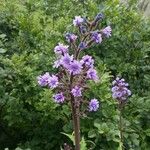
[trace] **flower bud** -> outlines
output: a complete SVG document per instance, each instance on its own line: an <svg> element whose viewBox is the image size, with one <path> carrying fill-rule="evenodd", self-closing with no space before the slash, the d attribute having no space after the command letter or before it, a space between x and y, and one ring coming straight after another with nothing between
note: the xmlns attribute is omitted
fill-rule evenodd
<svg viewBox="0 0 150 150"><path fill-rule="evenodd" d="M77 37L76 35L71 33L67 33L65 36L67 41L69 42L67 43L72 43L76 41Z"/></svg>
<svg viewBox="0 0 150 150"><path fill-rule="evenodd" d="M97 14L97 16L95 18L95 22L101 21L104 17L105 16L101 13Z"/></svg>

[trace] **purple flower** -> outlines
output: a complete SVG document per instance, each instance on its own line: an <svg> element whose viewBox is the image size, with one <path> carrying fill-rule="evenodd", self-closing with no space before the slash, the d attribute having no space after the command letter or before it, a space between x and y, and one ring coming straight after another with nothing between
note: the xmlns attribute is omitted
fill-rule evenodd
<svg viewBox="0 0 150 150"><path fill-rule="evenodd" d="M73 60L73 54L71 57L67 52L63 57L62 55L60 62L61 60L61 65L66 68L68 68L70 64Z"/></svg>
<svg viewBox="0 0 150 150"><path fill-rule="evenodd" d="M118 90L120 88L118 86L114 86L113 88L112 86L112 92L114 92Z"/></svg>
<svg viewBox="0 0 150 150"><path fill-rule="evenodd" d="M87 73L87 78L95 81L98 81L99 79L97 75L97 71L94 69L92 68L88 70Z"/></svg>
<svg viewBox="0 0 150 150"><path fill-rule="evenodd" d="M71 33L67 33L66 36L66 40L70 43L72 43L76 41L77 37L76 35Z"/></svg>
<svg viewBox="0 0 150 150"><path fill-rule="evenodd" d="M132 94L130 90L127 90L127 93L130 97L131 95Z"/></svg>
<svg viewBox="0 0 150 150"><path fill-rule="evenodd" d="M108 39L111 35L111 32L112 30L110 26L108 26L102 30L102 32Z"/></svg>
<svg viewBox="0 0 150 150"><path fill-rule="evenodd" d="M78 97L82 96L81 90L83 89L77 86L76 86L72 89L71 93L72 93L74 97Z"/></svg>
<svg viewBox="0 0 150 150"><path fill-rule="evenodd" d="M97 43L101 43L102 42L102 38L101 34L97 32L93 32L92 35L92 40L96 42Z"/></svg>
<svg viewBox="0 0 150 150"><path fill-rule="evenodd" d="M127 100L128 96L132 95L131 94L131 92L128 88L128 83L126 83L124 79L121 79L117 77L116 80L114 80L112 84L113 84L112 91L112 96L115 100L116 99L120 101L124 101Z"/></svg>
<svg viewBox="0 0 150 150"><path fill-rule="evenodd" d="M94 62L94 61L91 56L87 55L83 56L80 62L82 63L80 64L87 66L85 67L93 68Z"/></svg>
<svg viewBox="0 0 150 150"><path fill-rule="evenodd" d="M84 19L82 18L80 17L82 16L75 16L75 19L73 21L73 25L75 26L79 26L83 23L81 22L84 22Z"/></svg>
<svg viewBox="0 0 150 150"><path fill-rule="evenodd" d="M57 54L63 54L68 52L68 48L69 46L61 44L60 42L54 49L54 52Z"/></svg>
<svg viewBox="0 0 150 150"><path fill-rule="evenodd" d="M40 86L47 86L48 82L48 80L50 77L49 73L47 72L43 75L41 75L37 77L38 83Z"/></svg>
<svg viewBox="0 0 150 150"><path fill-rule="evenodd" d="M97 16L95 18L95 22L97 22L103 19L104 17L105 16L101 13L97 14Z"/></svg>
<svg viewBox="0 0 150 150"><path fill-rule="evenodd" d="M58 68L61 64L60 58L59 60L56 60L53 65L53 68Z"/></svg>
<svg viewBox="0 0 150 150"><path fill-rule="evenodd" d="M91 99L90 103L89 104L89 109L90 113L92 111L97 111L99 107L99 101L96 99Z"/></svg>
<svg viewBox="0 0 150 150"><path fill-rule="evenodd" d="M56 88L58 86L59 82L58 81L58 77L54 75L53 75L49 77L47 83L48 81L48 86L51 88Z"/></svg>
<svg viewBox="0 0 150 150"><path fill-rule="evenodd" d="M69 72L72 73L74 74L72 75L80 74L81 70L82 70L82 66L81 63L75 60L72 62L71 62L68 68Z"/></svg>
<svg viewBox="0 0 150 150"><path fill-rule="evenodd" d="M54 95L53 94L53 98L56 103L63 103L65 99L65 98L62 92L60 93L58 93Z"/></svg>

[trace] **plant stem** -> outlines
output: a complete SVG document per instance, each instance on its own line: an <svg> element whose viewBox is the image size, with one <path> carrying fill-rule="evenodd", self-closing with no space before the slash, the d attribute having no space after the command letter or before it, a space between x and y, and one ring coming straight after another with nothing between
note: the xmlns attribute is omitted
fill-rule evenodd
<svg viewBox="0 0 150 150"><path fill-rule="evenodd" d="M121 150L124 150L123 141L123 131L122 127L123 129L122 116L122 103L120 103L119 110L120 114L119 112L119 123L120 137L121 145L120 146Z"/></svg>
<svg viewBox="0 0 150 150"><path fill-rule="evenodd" d="M79 115L80 111L79 106L78 107L75 103L75 99L73 95L71 94L73 93L70 93L71 99L71 103L72 117L73 121L74 135L75 139L74 137L75 143L75 150L80 150L80 116ZM73 77L73 74L71 74L70 79L70 92L72 88Z"/></svg>
<svg viewBox="0 0 150 150"><path fill-rule="evenodd" d="M74 99L75 100L73 96L71 94L71 105L72 111L73 125L74 130L75 142L75 150L80 150L80 120L79 111L79 107L75 107L77 106L73 103L75 103Z"/></svg>
<svg viewBox="0 0 150 150"><path fill-rule="evenodd" d="M72 93L70 93L71 99L71 106L72 112L73 126L74 130L75 142L75 150L80 150L80 104L79 106L77 105L76 104L74 96L73 97ZM74 56L77 61L78 58L80 53L80 49L78 48L73 44L75 53ZM70 80L70 85L69 87L71 92L73 81L73 73L71 73ZM82 40L82 43L85 39L86 41L86 38L88 35Z"/></svg>

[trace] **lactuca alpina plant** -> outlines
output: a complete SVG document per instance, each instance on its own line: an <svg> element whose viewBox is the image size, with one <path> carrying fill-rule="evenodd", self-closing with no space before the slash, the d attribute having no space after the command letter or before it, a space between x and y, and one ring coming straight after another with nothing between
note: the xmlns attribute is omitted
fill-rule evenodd
<svg viewBox="0 0 150 150"><path fill-rule="evenodd" d="M91 80L98 82L99 78L94 66L94 61L93 57L88 55L82 56L82 51L89 48L94 45L102 42L104 38L107 38L111 36L111 30L110 26L107 27L100 30L98 28L99 23L103 18L103 14L98 14L93 21L88 21L87 19L80 16L75 16L73 23L74 27L76 27L78 34L74 33L66 33L65 37L68 44L58 43L54 49L54 52L56 56L56 59L53 66L54 68L58 68L59 72L55 75L49 74L48 72L38 77L38 81L39 85L48 87L52 89L57 93L53 95L54 102L61 104L66 103L71 107L73 122L75 141L75 150L80 150L80 119L82 111L82 106L87 107L88 112L96 112L99 108L99 101L94 98L89 101L84 98L84 93L88 86L87 85L88 81Z"/></svg>
<svg viewBox="0 0 150 150"><path fill-rule="evenodd" d="M118 77L117 76L116 80L114 80L112 84L113 84L112 91L113 94L112 95L114 99L117 99L120 103L124 103L128 100L127 99L131 94L131 92L128 88L129 84L125 82L125 79L121 79Z"/></svg>
<svg viewBox="0 0 150 150"><path fill-rule="evenodd" d="M123 108L126 103L128 98L131 94L131 92L128 87L129 85L129 84L125 82L125 79L117 77L112 83L113 87L112 88L112 97L118 101L118 109L120 113L119 116L119 122L120 138L121 142L120 143L120 149L122 150L124 149L123 140L123 129L122 114Z"/></svg>

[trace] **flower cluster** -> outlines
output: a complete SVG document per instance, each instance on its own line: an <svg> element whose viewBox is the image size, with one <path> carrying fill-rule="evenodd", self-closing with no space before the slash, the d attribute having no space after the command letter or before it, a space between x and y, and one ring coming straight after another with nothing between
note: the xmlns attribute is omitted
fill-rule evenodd
<svg viewBox="0 0 150 150"><path fill-rule="evenodd" d="M102 32L104 35L105 36L108 38L111 36L111 31L112 31L110 26L107 27L102 30Z"/></svg>
<svg viewBox="0 0 150 150"><path fill-rule="evenodd" d="M77 86L76 86L72 89L71 93L72 93L74 97L78 97L82 96L81 89L82 91L82 88Z"/></svg>
<svg viewBox="0 0 150 150"><path fill-rule="evenodd" d="M102 41L102 35L101 34L97 32L93 32L92 35L92 40L96 42L97 43L101 43Z"/></svg>
<svg viewBox="0 0 150 150"><path fill-rule="evenodd" d="M89 111L97 111L99 107L99 101L96 99L92 99L89 104Z"/></svg>
<svg viewBox="0 0 150 150"><path fill-rule="evenodd" d="M65 98L62 92L60 93L58 93L54 95L53 94L53 98L56 103L63 103L65 99Z"/></svg>
<svg viewBox="0 0 150 150"><path fill-rule="evenodd" d="M77 37L76 35L71 33L67 33L66 36L66 41L67 39L68 43L72 43L76 41Z"/></svg>
<svg viewBox="0 0 150 150"><path fill-rule="evenodd" d="M80 26L84 21L84 19L80 16L75 16L75 19L73 21L73 25L76 26Z"/></svg>
<svg viewBox="0 0 150 150"><path fill-rule="evenodd" d="M60 43L58 43L58 45L54 48L54 52L57 54L63 54L67 53L68 49L69 46L64 45Z"/></svg>
<svg viewBox="0 0 150 150"><path fill-rule="evenodd" d="M51 88L56 88L58 86L59 82L58 81L58 77L54 75L50 76L50 75L48 72L43 75L41 75L37 77L38 81L38 84L42 86L49 86Z"/></svg>
<svg viewBox="0 0 150 150"><path fill-rule="evenodd" d="M113 82L112 85L113 83L112 92L112 96L115 100L116 99L121 102L125 102L127 99L131 94L131 92L128 88L129 84L128 86L128 82L127 84L123 78L121 80L118 76Z"/></svg>
<svg viewBox="0 0 150 150"><path fill-rule="evenodd" d="M83 56L80 59L80 54L83 50L88 48L95 44L99 44L104 40L102 39L107 38L111 36L111 27L109 26L101 30L97 30L97 26L99 22L103 19L104 15L100 13L95 17L94 21L90 22L85 18L83 18L80 16L75 16L75 18L73 21L73 25L80 31L76 32L81 34L79 36L73 33L66 33L65 37L67 42L70 44L68 45L64 45L66 44L59 43L55 46L54 51L56 55L56 60L53 65L54 68L58 68L59 72L55 75L51 75L48 73L43 74L45 75L41 75L37 78L38 80L38 84L42 86L47 86L50 88L55 89L56 93L53 97L54 101L55 102L59 104L69 101L70 97L74 97L74 103L78 102L79 105L74 105L77 106L81 106L84 102L82 99L83 93L86 89L86 85L88 81L88 80L92 80L98 83L99 79L97 72L94 67L94 60L91 56L87 55ZM90 112L93 111L97 111L99 107L99 101L96 99L91 99L87 107ZM73 52L72 54L70 53Z"/></svg>

